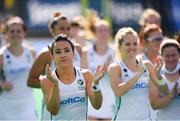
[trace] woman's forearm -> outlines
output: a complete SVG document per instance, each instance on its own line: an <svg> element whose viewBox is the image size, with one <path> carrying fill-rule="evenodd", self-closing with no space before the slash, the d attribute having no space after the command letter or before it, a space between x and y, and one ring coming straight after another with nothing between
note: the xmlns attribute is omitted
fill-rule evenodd
<svg viewBox="0 0 180 121"><path fill-rule="evenodd" d="M95 83L92 84L92 88L93 96L92 105L95 109L99 109L101 107L103 99L101 90L98 82L98 84L96 83L95 85Z"/></svg>
<svg viewBox="0 0 180 121"><path fill-rule="evenodd" d="M49 110L52 115L56 115L58 113L60 104L60 100L59 96L60 98L59 89L58 85L53 84L53 85L51 89L50 95L47 106L48 112Z"/></svg>
<svg viewBox="0 0 180 121"><path fill-rule="evenodd" d="M166 95L162 97L159 97L155 99L154 100L151 104L153 109L156 109L154 110L159 109L166 107L170 102L173 97L170 93L169 95Z"/></svg>

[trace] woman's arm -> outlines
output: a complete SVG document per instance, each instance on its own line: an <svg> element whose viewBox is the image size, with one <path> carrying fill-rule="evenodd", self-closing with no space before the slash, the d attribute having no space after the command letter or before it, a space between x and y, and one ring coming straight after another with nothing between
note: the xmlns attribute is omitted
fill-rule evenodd
<svg viewBox="0 0 180 121"><path fill-rule="evenodd" d="M164 79L163 77L162 80L159 80L155 72L155 70L151 63L147 61L146 60L145 64L149 72L150 76L150 77L152 81L157 87L161 93L165 95L169 94L169 92L167 84L165 80Z"/></svg>
<svg viewBox="0 0 180 121"><path fill-rule="evenodd" d="M76 50L77 50L79 55L80 55L81 60L80 61L80 67L83 68L87 68L88 66L87 52L87 48L86 47L82 47L78 44L76 42L75 46Z"/></svg>
<svg viewBox="0 0 180 121"><path fill-rule="evenodd" d="M87 47L82 47L81 61L81 67L84 68L88 68L88 59L87 54L88 52Z"/></svg>
<svg viewBox="0 0 180 121"><path fill-rule="evenodd" d="M99 109L101 107L103 99L101 90L99 84L100 79L103 78L104 74L104 67L102 67L98 66L94 74L93 75L90 71L86 70L83 73L84 78L86 81L86 88L88 96L92 105L95 109Z"/></svg>
<svg viewBox="0 0 180 121"><path fill-rule="evenodd" d="M58 85L58 81L54 78L53 78L49 65L47 65L46 68L46 76L44 76L40 79L42 80L41 82L41 86L45 101L47 109L52 115L57 115L58 111L59 111L60 103L59 104L60 98L59 89Z"/></svg>
<svg viewBox="0 0 180 121"><path fill-rule="evenodd" d="M120 66L116 63L112 63L108 68L108 72L110 79L111 86L113 90L115 95L117 96L121 96L127 93L138 80L141 76L144 73L141 71L139 72L129 80L127 82L123 82L123 80L121 78L121 72L122 74Z"/></svg>
<svg viewBox="0 0 180 121"><path fill-rule="evenodd" d="M175 95L176 95L177 91L177 84L175 85L173 89L168 95L164 95L160 96L160 93L158 89L154 84L152 81L149 82L150 86L150 92L149 96L150 94L150 99L151 105L154 110L159 109L160 109L167 106Z"/></svg>
<svg viewBox="0 0 180 121"><path fill-rule="evenodd" d="M0 80L1 78L0 82L1 92L4 91L8 91L12 90L13 86L12 82L11 82L7 80L6 79L2 70L3 69L2 65L3 67L3 54L4 53L0 52L0 71L1 75L0 73L1 76Z"/></svg>
<svg viewBox="0 0 180 121"><path fill-rule="evenodd" d="M54 84L51 83L47 78L43 78L41 82L41 86L45 101L47 109L52 115L57 115L57 114L59 110L59 89L58 85Z"/></svg>
<svg viewBox="0 0 180 121"><path fill-rule="evenodd" d="M33 59L35 59L36 55L36 53L34 49L32 48L30 48L30 51L32 55Z"/></svg>
<svg viewBox="0 0 180 121"><path fill-rule="evenodd" d="M29 87L40 88L40 80L39 78L41 74L42 76L45 72L45 70L46 64L50 64L51 62L51 56L49 50L47 50L40 53L40 54L35 60L32 66L28 77L27 84Z"/></svg>

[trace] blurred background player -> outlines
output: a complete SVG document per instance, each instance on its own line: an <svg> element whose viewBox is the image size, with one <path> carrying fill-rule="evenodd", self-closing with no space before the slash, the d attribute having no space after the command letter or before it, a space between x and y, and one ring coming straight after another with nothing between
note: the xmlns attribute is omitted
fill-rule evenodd
<svg viewBox="0 0 180 121"><path fill-rule="evenodd" d="M0 106L3 111L1 111L0 116L0 120L35 120L37 119L35 113L35 101L33 97L32 90L31 88L27 87L26 83L30 69L33 63L35 56L35 51L28 47L23 45L23 41L25 37L26 32L26 28L24 23L22 19L21 18L17 16L13 16L7 20L6 27L7 25L6 32L7 40L7 44L1 48L0 53L0 67L3 72L5 79L3 82L1 80L0 86L3 92L0 96Z"/></svg>

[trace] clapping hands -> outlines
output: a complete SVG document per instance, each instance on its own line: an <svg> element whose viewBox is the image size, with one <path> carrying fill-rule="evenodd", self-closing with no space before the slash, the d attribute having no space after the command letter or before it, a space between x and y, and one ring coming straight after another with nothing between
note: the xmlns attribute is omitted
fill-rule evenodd
<svg viewBox="0 0 180 121"><path fill-rule="evenodd" d="M143 58L140 58L138 62L138 67L140 72L143 73L145 69L144 66L143 62Z"/></svg>
<svg viewBox="0 0 180 121"><path fill-rule="evenodd" d="M163 60L159 55L156 59L156 64L155 68L157 72L161 72L160 71L163 65Z"/></svg>
<svg viewBox="0 0 180 121"><path fill-rule="evenodd" d="M179 95L178 94L178 83L175 83L174 87L173 88L173 89L170 94L172 95L172 97Z"/></svg>
<svg viewBox="0 0 180 121"><path fill-rule="evenodd" d="M57 80L53 75L50 67L49 64L47 64L45 70L46 76L52 83L56 85L58 82Z"/></svg>
<svg viewBox="0 0 180 121"><path fill-rule="evenodd" d="M102 66L98 65L93 75L94 77L94 81L95 83L99 83L99 79L100 81L101 77L102 79L105 73L105 65Z"/></svg>

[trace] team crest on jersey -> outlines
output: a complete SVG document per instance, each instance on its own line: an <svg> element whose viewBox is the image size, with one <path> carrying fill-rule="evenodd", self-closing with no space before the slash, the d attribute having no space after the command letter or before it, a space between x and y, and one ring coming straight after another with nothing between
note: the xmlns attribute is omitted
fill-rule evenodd
<svg viewBox="0 0 180 121"><path fill-rule="evenodd" d="M125 68L122 70L125 72L127 72L127 69Z"/></svg>
<svg viewBox="0 0 180 121"><path fill-rule="evenodd" d="M9 59L10 57L10 55L6 55L6 58Z"/></svg>
<svg viewBox="0 0 180 121"><path fill-rule="evenodd" d="M79 86L78 87L79 90L84 90L84 81L81 79L80 78L77 82Z"/></svg>
<svg viewBox="0 0 180 121"><path fill-rule="evenodd" d="M143 74L143 78L144 77L148 78L149 76L149 72L148 74L147 69L145 69Z"/></svg>
<svg viewBox="0 0 180 121"><path fill-rule="evenodd" d="M127 74L125 74L125 77L129 77L129 75Z"/></svg>
<svg viewBox="0 0 180 121"><path fill-rule="evenodd" d="M123 70L125 74L125 77L129 77L128 72L128 71L125 67Z"/></svg>
<svg viewBox="0 0 180 121"><path fill-rule="evenodd" d="M10 55L6 55L7 63L10 64L11 64Z"/></svg>
<svg viewBox="0 0 180 121"><path fill-rule="evenodd" d="M9 60L6 62L9 64L11 64L11 61Z"/></svg>

